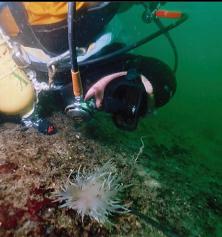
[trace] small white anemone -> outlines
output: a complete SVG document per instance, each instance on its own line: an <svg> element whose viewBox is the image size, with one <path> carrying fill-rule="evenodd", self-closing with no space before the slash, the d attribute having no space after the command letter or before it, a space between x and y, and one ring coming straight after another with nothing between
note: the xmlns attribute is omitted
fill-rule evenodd
<svg viewBox="0 0 222 237"><path fill-rule="evenodd" d="M66 182L61 191L59 191L54 194L57 198L56 201L65 202L59 207L66 207L70 209L76 210L79 215L81 215L83 221L84 216L87 215L92 219L94 219L100 223L109 222L108 216L114 213L125 213L129 211L125 206L120 204L120 199L117 197L119 192L123 190L123 185L119 181L119 177L114 166L110 160L106 164L99 168L95 168L91 171L87 172L83 169L80 173L81 165L79 168L75 176L73 170L69 175Z"/></svg>

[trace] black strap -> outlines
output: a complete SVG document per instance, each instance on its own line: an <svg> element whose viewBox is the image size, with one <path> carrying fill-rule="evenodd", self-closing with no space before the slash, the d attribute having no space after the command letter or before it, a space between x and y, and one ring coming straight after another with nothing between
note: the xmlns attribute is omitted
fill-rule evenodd
<svg viewBox="0 0 222 237"><path fill-rule="evenodd" d="M12 15L15 20L18 27L24 33L29 31L28 24L27 16L26 11L24 11L23 5L19 2L7 2L7 4Z"/></svg>
<svg viewBox="0 0 222 237"><path fill-rule="evenodd" d="M31 28L28 22L28 16L26 10L23 5L22 2L7 2L8 7L20 31L20 37L23 42L29 41L29 44L31 41L31 45L38 48L42 49L46 53L51 56L55 56L57 55L51 52L50 52L44 47L36 36L34 32Z"/></svg>

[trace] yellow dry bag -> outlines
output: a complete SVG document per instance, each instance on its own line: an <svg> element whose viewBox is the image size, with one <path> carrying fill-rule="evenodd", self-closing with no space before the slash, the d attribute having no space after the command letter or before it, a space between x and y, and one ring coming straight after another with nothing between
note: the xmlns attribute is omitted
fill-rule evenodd
<svg viewBox="0 0 222 237"><path fill-rule="evenodd" d="M31 82L28 78L24 71L20 69L14 61L11 53L5 39L4 39L0 33L0 113L7 115L17 115L22 116L26 114L32 110L35 100L35 91Z"/></svg>

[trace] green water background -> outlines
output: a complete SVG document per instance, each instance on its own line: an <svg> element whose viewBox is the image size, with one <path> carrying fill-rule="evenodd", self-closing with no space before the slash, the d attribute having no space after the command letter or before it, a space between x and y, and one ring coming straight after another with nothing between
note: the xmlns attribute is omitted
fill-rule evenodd
<svg viewBox="0 0 222 237"><path fill-rule="evenodd" d="M161 8L172 10L178 10L187 13L189 18L186 22L169 32L176 45L179 57L179 63L176 75L177 81L177 91L170 102L158 110L156 114L140 121L138 128L133 132L128 132L117 129L113 123L109 115L101 113L97 114L89 129L88 134L97 140L108 145L113 144L124 149L130 160L136 156L141 149L141 136L145 136L143 149L138 161L145 173L151 176L164 187L160 191L163 202L160 197L156 198L151 202L144 199L145 204L149 209L147 216L163 222L181 236L222 236L222 190L222 105L222 75L221 71L222 61L222 30L221 26L222 18L222 2L169 2ZM144 9L139 3L127 9L127 3L123 3L123 11L113 18L106 30L113 33L114 41L121 42L128 44L144 37L157 30L156 24L144 24L141 18ZM131 53L154 57L162 60L173 68L174 60L172 49L164 36L160 36L152 41L130 52ZM139 195L136 199L141 200L149 195L145 191L139 190ZM165 26L173 21L163 18L162 22ZM145 230L145 236L159 236L155 233L151 234Z"/></svg>
<svg viewBox="0 0 222 237"><path fill-rule="evenodd" d="M216 172L220 173L222 165L222 134L222 102L222 75L221 71L222 61L222 30L221 26L222 18L222 2L169 2L161 8L172 10L178 10L188 14L189 18L185 23L174 29L170 33L177 47L179 58L179 66L176 75L178 84L176 93L172 100L166 105L158 110L157 114L140 122L138 129L134 132L126 132L115 129L107 120L103 130L109 125L108 131L110 138L115 136L118 141L122 142L124 146L131 148L140 145L139 137L153 132L154 128L160 128L155 130L155 135L161 139L167 139L174 132L188 138L189 142L198 150L198 154L192 158L198 163L202 163ZM143 6L136 4L115 16L108 27L114 34L117 41L121 41L127 43L133 42L158 29L154 24L146 24L142 22L141 18L143 11ZM160 36L152 41L132 51L133 53L155 57L162 60L172 67L174 62L172 50L164 36ZM172 22L168 18L161 21L166 25ZM161 126L168 126L167 132L161 129Z"/></svg>
<svg viewBox="0 0 222 237"><path fill-rule="evenodd" d="M147 203L150 208L147 214L152 218L162 219L171 229L175 229L182 236L222 236L222 225L221 221L222 215L222 195L221 190L222 176L222 80L221 68L222 64L222 2L169 2L161 8L172 10L178 10L187 13L189 18L185 23L174 29L170 33L176 45L179 57L179 66L176 74L177 80L177 90L172 100L166 105L158 110L156 114L141 121L136 132L127 132L116 129L108 115L99 115L95 125L94 133L102 143L115 144L120 147L124 147L130 159L141 151L141 136L144 136L144 145L139 161L144 172L148 174L157 173L156 180L164 186L161 192L165 203L163 209L159 198ZM125 3L124 11L115 16L106 30L113 32L114 38L127 44L134 42L157 30L155 24L146 24L142 22L141 17L144 10L142 6L137 4L127 10L127 3ZM132 51L132 53L155 57L162 60L173 68L174 59L172 50L164 36L160 36L152 41ZM169 19L161 20L165 26L172 22ZM148 195L141 190L141 195ZM149 232L145 231L147 236Z"/></svg>

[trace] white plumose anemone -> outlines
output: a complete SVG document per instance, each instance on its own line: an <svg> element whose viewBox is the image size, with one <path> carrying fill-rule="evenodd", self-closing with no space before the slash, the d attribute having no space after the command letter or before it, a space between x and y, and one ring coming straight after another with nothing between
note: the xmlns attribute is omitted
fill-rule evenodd
<svg viewBox="0 0 222 237"><path fill-rule="evenodd" d="M81 215L83 221L84 216L87 215L92 219L94 219L100 223L110 222L107 217L113 213L125 213L129 211L125 206L120 204L120 201L117 197L118 192L123 190L123 185L119 184L119 179L112 163L108 162L103 166L95 169L87 173L84 169L80 172L80 167L75 177L72 177L73 171L69 174L66 184L63 186L61 191L55 193L57 200L55 201L64 202L60 207L66 207L77 211L77 213Z"/></svg>

